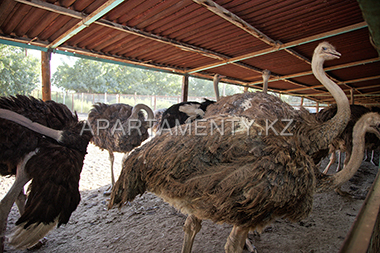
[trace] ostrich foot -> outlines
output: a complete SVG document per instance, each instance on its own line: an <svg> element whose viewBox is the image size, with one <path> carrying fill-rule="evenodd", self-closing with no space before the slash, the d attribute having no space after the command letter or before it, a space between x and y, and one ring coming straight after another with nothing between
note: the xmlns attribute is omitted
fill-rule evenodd
<svg viewBox="0 0 380 253"><path fill-rule="evenodd" d="M252 244L248 238L247 237L245 244L245 246L249 252L254 253L258 253L258 251L256 247Z"/></svg>
<svg viewBox="0 0 380 253"><path fill-rule="evenodd" d="M111 195L113 187L112 189L112 187L111 185L108 189L107 187L107 191L106 189L103 194L104 196L108 196Z"/></svg>
<svg viewBox="0 0 380 253"><path fill-rule="evenodd" d="M346 198L351 199L352 199L352 195L349 193L345 191L341 190L340 186L338 189L337 187L334 191L339 195Z"/></svg>
<svg viewBox="0 0 380 253"><path fill-rule="evenodd" d="M42 246L46 245L47 239L45 236L43 239L39 240L39 242L33 246L27 249L28 251L32 251L40 249Z"/></svg>

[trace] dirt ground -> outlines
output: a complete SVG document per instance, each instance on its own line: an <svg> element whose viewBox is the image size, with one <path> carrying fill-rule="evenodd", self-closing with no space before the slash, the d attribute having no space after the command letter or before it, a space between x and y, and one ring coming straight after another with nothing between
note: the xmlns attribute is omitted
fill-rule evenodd
<svg viewBox="0 0 380 253"><path fill-rule="evenodd" d="M46 244L33 252L42 253L53 252L57 253L70 252L90 253L97 252L180 252L182 243L183 233L182 227L186 217L151 193L146 193L120 209L107 210L108 199L102 194L110 186L110 170L107 151L102 151L90 143L81 176L80 187L82 199L80 204L72 216L68 224L52 230L47 236ZM280 219L265 229L260 236L250 234L249 237L260 253L288 252L303 252L316 253L337 252L342 244L346 235L350 228L377 173L377 167L368 162L364 162L352 180L344 185L344 189L356 194L354 199L348 199L340 196L333 192L315 195L315 200L312 214L306 219L297 223L292 223ZM230 225L224 224L220 225L204 220L201 231L196 236L192 252L224 252L224 245L231 229ZM11 186L14 178L0 178L0 198L2 198ZM7 235L9 235L19 215L14 205L8 219ZM115 153L115 168L116 176L120 174L122 154ZM6 245L5 252L28 252L12 249Z"/></svg>

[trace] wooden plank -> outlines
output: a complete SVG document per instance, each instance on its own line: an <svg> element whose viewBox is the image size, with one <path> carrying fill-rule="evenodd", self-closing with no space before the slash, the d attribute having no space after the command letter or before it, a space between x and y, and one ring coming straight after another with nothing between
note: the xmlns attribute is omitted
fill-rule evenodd
<svg viewBox="0 0 380 253"><path fill-rule="evenodd" d="M380 178L378 173L374 182L352 226L349 233L346 238L339 252L342 253L366 253L369 248L372 235L376 222L378 216L380 211Z"/></svg>
<svg viewBox="0 0 380 253"><path fill-rule="evenodd" d="M50 78L51 74L50 67L51 53L50 51L46 52L41 51L41 58L42 86L42 100L45 101L51 100L51 82Z"/></svg>
<svg viewBox="0 0 380 253"><path fill-rule="evenodd" d="M188 101L188 95L189 79L189 74L188 76L187 74L183 76L182 89L181 98L182 102L184 102Z"/></svg>

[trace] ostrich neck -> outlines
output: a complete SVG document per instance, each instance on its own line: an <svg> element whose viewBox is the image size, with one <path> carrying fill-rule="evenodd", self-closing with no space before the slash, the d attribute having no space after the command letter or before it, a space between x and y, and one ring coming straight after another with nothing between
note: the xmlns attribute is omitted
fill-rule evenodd
<svg viewBox="0 0 380 253"><path fill-rule="evenodd" d="M365 123L361 122L359 124L355 125L353 132L353 142L352 153L350 157L350 159L348 163L344 168L343 170L337 173L333 176L334 180L333 186L334 185L336 186L332 188L338 187L349 180L356 172L359 168L363 160L365 147L365 136L366 132L364 129L364 124Z"/></svg>
<svg viewBox="0 0 380 253"><path fill-rule="evenodd" d="M216 98L216 101L219 101L220 99L219 90L218 86L219 80L216 78L214 78L213 82L214 90Z"/></svg>
<svg viewBox="0 0 380 253"><path fill-rule="evenodd" d="M263 93L267 93L268 87L268 85L269 77L265 76L263 79Z"/></svg>
<svg viewBox="0 0 380 253"><path fill-rule="evenodd" d="M311 150L311 154L321 149L327 148L327 147L332 141L335 138L344 130L349 120L351 115L349 102L347 97L340 87L327 77L323 69L324 59L317 57L312 63L312 67L313 73L318 80L322 83L335 99L337 106L337 112L335 116L330 120L322 124L315 136L317 145L318 145L317 150Z"/></svg>

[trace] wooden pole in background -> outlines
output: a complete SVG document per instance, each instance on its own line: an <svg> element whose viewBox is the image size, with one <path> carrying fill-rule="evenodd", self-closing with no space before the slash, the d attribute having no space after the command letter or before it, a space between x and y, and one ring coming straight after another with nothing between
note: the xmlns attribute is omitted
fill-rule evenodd
<svg viewBox="0 0 380 253"><path fill-rule="evenodd" d="M188 95L189 79L189 75L185 75L183 76L182 91L182 102L184 102L188 101Z"/></svg>
<svg viewBox="0 0 380 253"><path fill-rule="evenodd" d="M51 82L50 75L51 77L50 65L51 55L51 51L45 52L41 51L41 62L42 82L42 100L45 101L51 100Z"/></svg>

